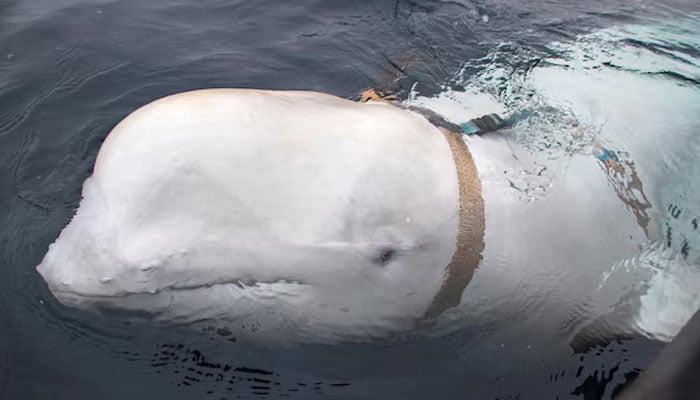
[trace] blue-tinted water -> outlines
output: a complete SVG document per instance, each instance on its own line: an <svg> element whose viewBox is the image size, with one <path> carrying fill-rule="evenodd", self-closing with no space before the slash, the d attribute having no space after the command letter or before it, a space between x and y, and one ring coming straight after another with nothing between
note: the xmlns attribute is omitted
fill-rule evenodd
<svg viewBox="0 0 700 400"><path fill-rule="evenodd" d="M548 171L557 171L561 158L584 150L566 129L572 119L595 130L601 142L655 160L641 175L662 171L670 178L646 189L660 199L654 206L662 234L655 239L692 266L698 263L697 217L698 213L700 97L700 6L692 0L665 1L543 2L459 1L258 2L50 1L7 1L0 4L0 149L2 153L0 213L0 399L323 398L354 399L403 398L610 398L646 366L662 344L645 338L624 341L576 355L558 346L514 349L513 343L497 341L499 326L466 326L435 332L427 338L336 346L305 346L281 349L236 342L223 333L168 330L149 324L127 324L115 317L88 316L57 304L34 269L78 205L82 182L90 173L99 146L111 128L129 112L155 98L184 90L205 87L246 87L319 90L354 99L364 87L383 87L406 99L418 95L428 97L466 89L486 93L507 108L536 110L516 139L542 156ZM533 181L525 174L516 179L526 198L534 197L558 176L548 173ZM645 153L646 130L670 127L671 142L684 146L658 145L652 155ZM641 253L647 264L658 263L658 253ZM658 107L665 118L650 118L649 107ZM614 283L620 269L606 271L605 278ZM601 110L614 110L612 117Z"/></svg>

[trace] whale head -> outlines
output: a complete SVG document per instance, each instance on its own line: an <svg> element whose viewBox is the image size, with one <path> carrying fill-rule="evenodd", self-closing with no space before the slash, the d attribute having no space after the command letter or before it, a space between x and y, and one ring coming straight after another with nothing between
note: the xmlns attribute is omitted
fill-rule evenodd
<svg viewBox="0 0 700 400"><path fill-rule="evenodd" d="M114 128L101 147L92 176L85 181L79 210L52 245L37 268L55 297L65 305L86 309L116 308L146 312L163 321L188 322L206 320L227 327L256 324L258 333L295 333L305 339L316 337L351 338L374 336L411 328L429 310L446 279L446 269L457 249L460 191L454 158L446 138L423 117L387 104L375 103L362 104L319 93L215 89L172 95L138 109Z"/></svg>

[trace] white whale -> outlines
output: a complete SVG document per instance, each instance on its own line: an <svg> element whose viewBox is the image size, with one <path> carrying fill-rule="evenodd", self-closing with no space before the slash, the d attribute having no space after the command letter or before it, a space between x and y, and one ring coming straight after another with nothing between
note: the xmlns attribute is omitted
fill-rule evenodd
<svg viewBox="0 0 700 400"><path fill-rule="evenodd" d="M639 255L652 227L638 187L630 189L643 206L624 208L625 194L611 188L611 174L591 155L574 156L563 168L566 175L538 201L528 201L518 189L518 172L526 168L528 153L503 136L466 137L432 125L423 115L383 102L359 103L316 92L210 89L183 93L159 99L135 111L114 128L100 149L92 176L84 183L82 203L73 219L52 245L38 268L54 296L65 305L88 309L102 307L147 311L160 320L184 324L202 321L257 336L315 341L360 340L402 332L458 309L495 319L529 318L532 324L547 330L546 314L569 312L597 287L602 271Z"/></svg>
<svg viewBox="0 0 700 400"><path fill-rule="evenodd" d="M38 268L56 297L65 304L81 307L100 305L148 310L164 319L180 321L208 318L238 322L252 314L261 330L316 331L347 338L410 328L427 310L440 288L448 265L455 251L459 219L459 186L451 149L440 131L420 116L383 103L361 104L319 93L216 89L177 94L151 103L125 118L110 134L100 149L92 176L85 182L80 210L51 247Z"/></svg>

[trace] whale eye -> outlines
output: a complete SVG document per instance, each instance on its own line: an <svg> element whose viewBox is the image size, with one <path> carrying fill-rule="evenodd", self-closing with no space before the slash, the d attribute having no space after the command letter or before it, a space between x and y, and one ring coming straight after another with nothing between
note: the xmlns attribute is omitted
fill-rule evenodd
<svg viewBox="0 0 700 400"><path fill-rule="evenodd" d="M386 249L382 249L381 253L377 260L381 265L384 265L393 259L396 253L394 249L388 248L384 248Z"/></svg>

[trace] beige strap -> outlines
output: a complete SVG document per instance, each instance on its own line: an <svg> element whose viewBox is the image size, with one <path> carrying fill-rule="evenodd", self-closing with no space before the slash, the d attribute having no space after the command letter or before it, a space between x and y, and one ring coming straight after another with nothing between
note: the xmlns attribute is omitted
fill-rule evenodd
<svg viewBox="0 0 700 400"><path fill-rule="evenodd" d="M447 309L459 305L463 291L471 279L482 258L482 252L484 248L484 233L485 227L484 206L478 174L470 152L463 139L461 134L445 129L440 129L449 144L455 163L458 177L459 189L459 218L456 250L446 268L443 282L439 291L425 314L425 318L433 318L438 316Z"/></svg>

